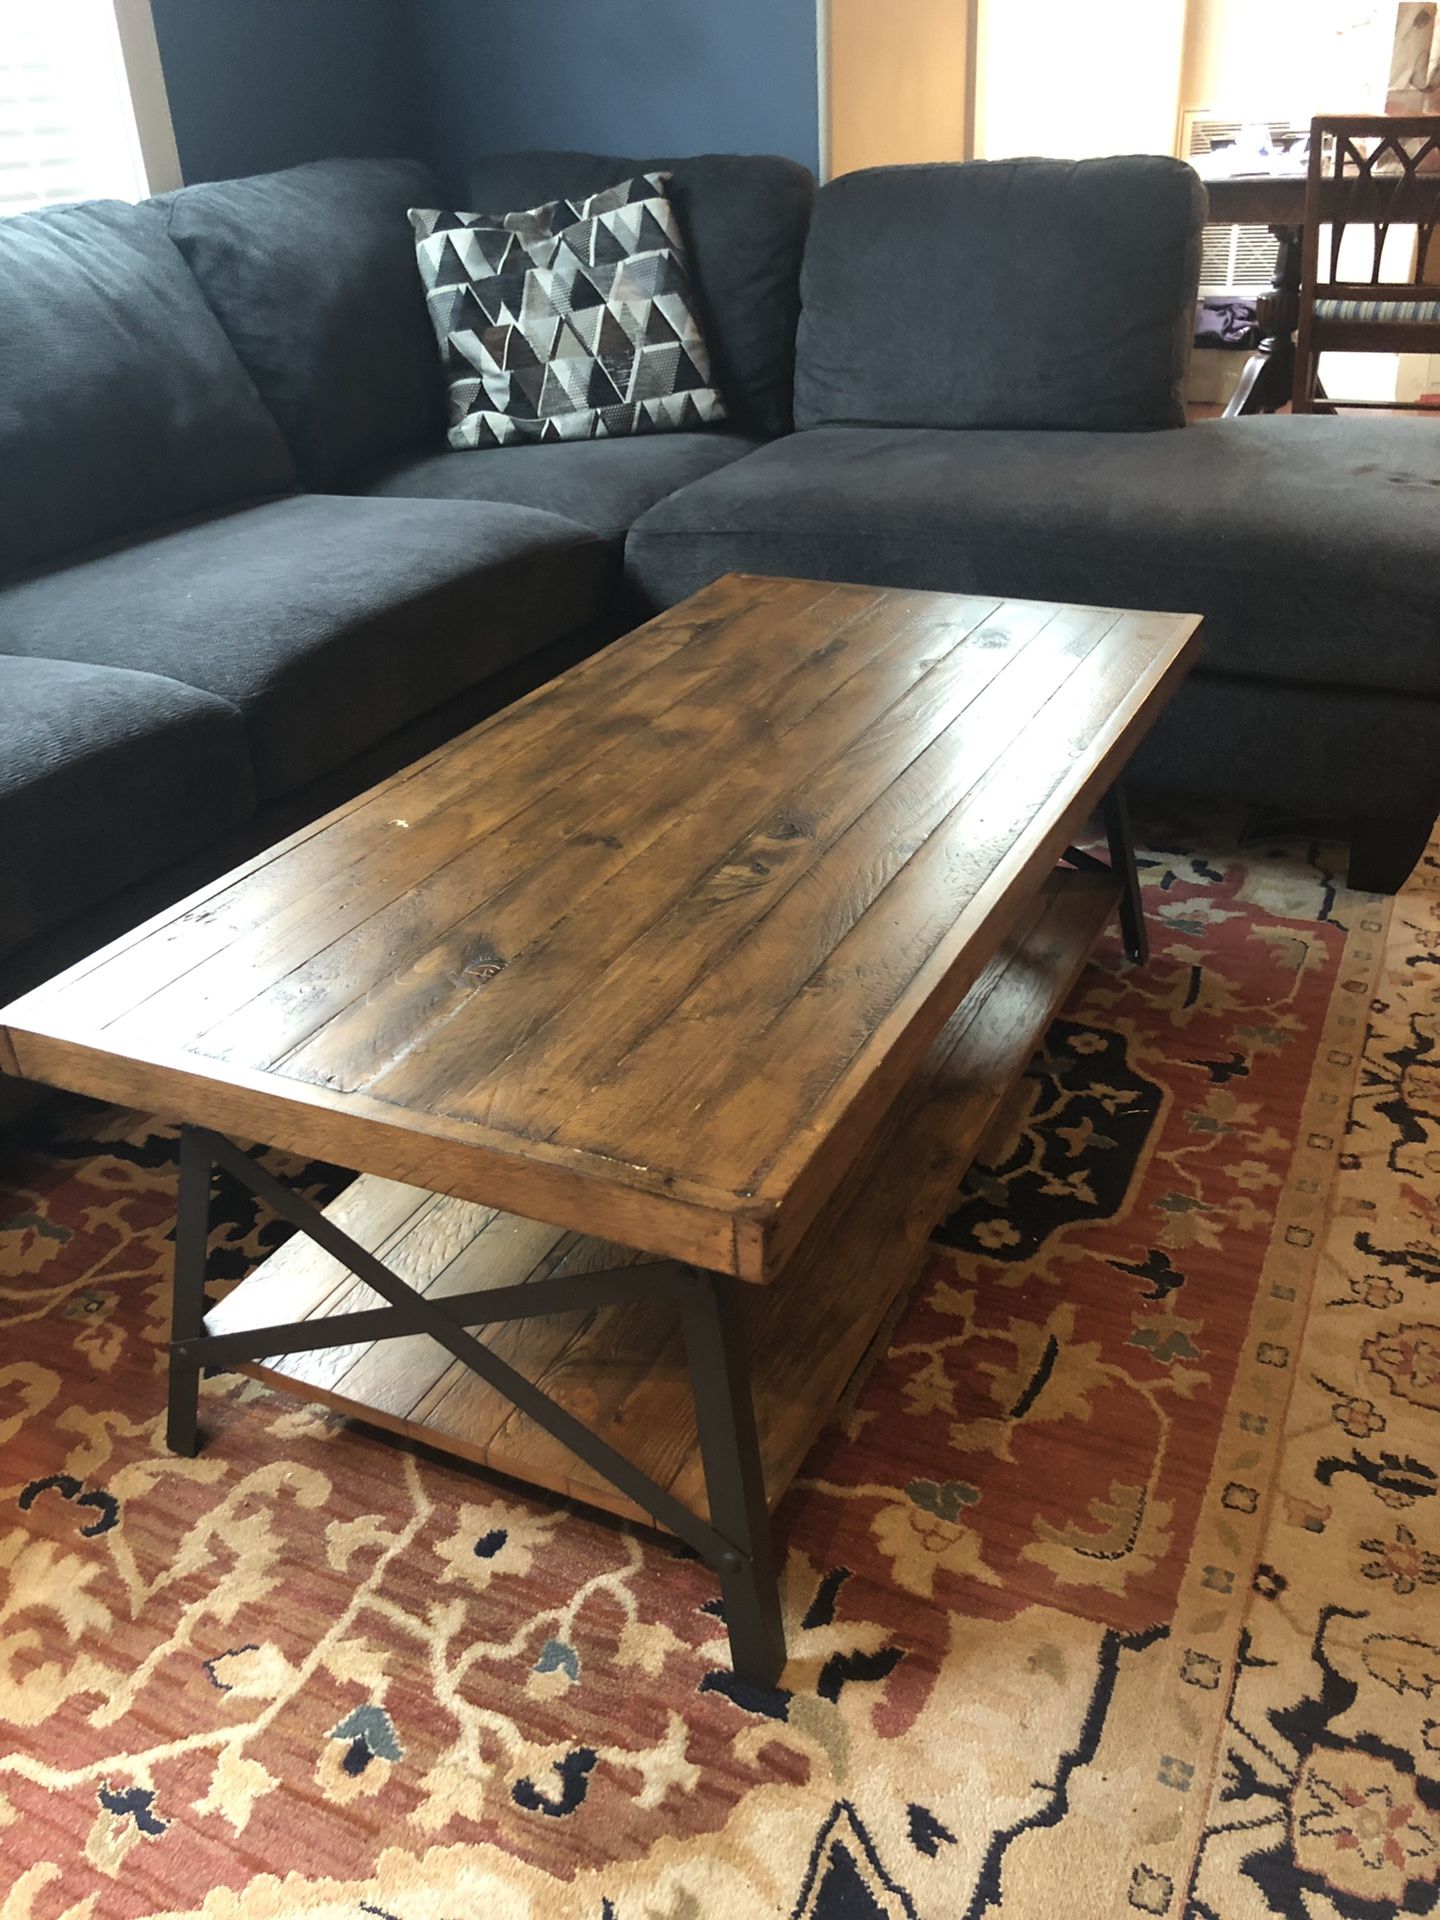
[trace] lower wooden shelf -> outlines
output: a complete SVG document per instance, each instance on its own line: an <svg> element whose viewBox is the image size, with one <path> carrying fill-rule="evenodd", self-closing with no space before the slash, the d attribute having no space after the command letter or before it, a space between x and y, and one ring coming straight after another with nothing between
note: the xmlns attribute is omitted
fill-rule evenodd
<svg viewBox="0 0 1440 1920"><path fill-rule="evenodd" d="M898 1296L920 1269L930 1232L945 1213L987 1127L1025 1067L1117 903L1120 889L1106 873L1057 871L1037 898L1033 911L968 994L887 1123L773 1286L742 1289L751 1350L751 1380L770 1503L779 1501ZM649 1517L426 1335L410 1335L362 1346L337 1347L246 1365L241 1370L269 1384L479 1465L621 1515L649 1521ZM708 1514L679 1319L664 1301L641 1303L510 1323L481 1334L497 1352L694 1511ZM651 1256L394 1182L361 1175L326 1211L416 1290L434 1297L644 1261ZM384 1304L339 1262L298 1234L208 1313L207 1333L235 1333Z"/></svg>

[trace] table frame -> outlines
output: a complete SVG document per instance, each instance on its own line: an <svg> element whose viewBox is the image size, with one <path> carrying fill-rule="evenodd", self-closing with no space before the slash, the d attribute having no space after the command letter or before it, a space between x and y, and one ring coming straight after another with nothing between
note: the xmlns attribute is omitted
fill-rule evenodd
<svg viewBox="0 0 1440 1920"><path fill-rule="evenodd" d="M205 1444L198 1414L202 1372L358 1342L425 1333L708 1562L719 1576L733 1670L747 1684L774 1687L787 1660L778 1571L741 1309L740 1279L675 1260L661 1260L429 1299L254 1157L214 1130L188 1124L181 1128L166 1440L172 1453L193 1458ZM674 1306L681 1320L710 1520L694 1512L473 1335L469 1329L658 1297ZM222 1169L381 1296L386 1306L220 1334L207 1331L207 1269L214 1173ZM1123 787L1117 780L1105 794L1100 811L1110 857L1108 865L1083 849L1067 848L1063 858L1071 867L1113 872L1120 884L1121 935L1132 963L1145 964L1148 953L1132 830Z"/></svg>
<svg viewBox="0 0 1440 1920"><path fill-rule="evenodd" d="M1306 186L1305 174L1221 176L1204 181L1210 203L1208 223L1218 225L1266 225L1280 245L1270 294L1273 310L1271 329L1251 353L1222 417L1233 418L1277 411L1290 403L1295 363L1295 331L1298 326Z"/></svg>

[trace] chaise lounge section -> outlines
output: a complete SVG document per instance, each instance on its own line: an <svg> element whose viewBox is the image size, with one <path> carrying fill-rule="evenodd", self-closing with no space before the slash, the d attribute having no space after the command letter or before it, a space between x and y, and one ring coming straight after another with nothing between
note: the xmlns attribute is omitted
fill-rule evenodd
<svg viewBox="0 0 1440 1920"><path fill-rule="evenodd" d="M1440 578L1432 559L1440 497L1440 437L1404 423L1267 416L1142 434L824 426L802 431L660 504L637 523L627 548L631 577L642 603L659 610L729 570L1205 613L1204 659L1137 754L1135 776L1159 788L1246 798L1349 823L1353 885L1390 892L1420 856L1440 808Z"/></svg>
<svg viewBox="0 0 1440 1920"><path fill-rule="evenodd" d="M1192 172L1175 161L1146 159L878 169L821 189L804 263L796 377L796 433L655 506L631 532L627 562L641 602L659 610L729 569L1204 613L1204 659L1138 754L1135 775L1160 787L1243 797L1349 822L1353 885L1393 891L1420 855L1440 809L1440 576L1433 559L1440 494L1440 438L1393 420L1266 416L1181 429L1183 378L1204 199Z"/></svg>

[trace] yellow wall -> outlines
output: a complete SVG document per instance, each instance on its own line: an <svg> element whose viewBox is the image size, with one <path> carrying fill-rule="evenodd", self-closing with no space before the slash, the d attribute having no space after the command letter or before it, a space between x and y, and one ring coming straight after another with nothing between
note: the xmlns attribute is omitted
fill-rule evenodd
<svg viewBox="0 0 1440 1920"><path fill-rule="evenodd" d="M826 0L827 126L831 174L873 165L1025 152L1081 155L1104 151L1175 150L1179 111L1208 107L1222 113L1307 120L1315 111L1378 111L1384 103L1397 0Z"/></svg>
<svg viewBox="0 0 1440 1920"><path fill-rule="evenodd" d="M967 155L968 61L971 4L965 0L827 0L829 172L833 175L875 165L964 159Z"/></svg>

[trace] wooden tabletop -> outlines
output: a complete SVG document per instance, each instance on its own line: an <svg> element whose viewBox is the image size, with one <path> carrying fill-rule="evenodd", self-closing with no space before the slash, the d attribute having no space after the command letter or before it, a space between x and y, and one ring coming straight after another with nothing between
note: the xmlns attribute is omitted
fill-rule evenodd
<svg viewBox="0 0 1440 1920"><path fill-rule="evenodd" d="M770 1279L831 1192L1187 669L1199 619L732 575L0 1012L0 1062L22 1075L756 1280Z"/></svg>
<svg viewBox="0 0 1440 1920"><path fill-rule="evenodd" d="M1208 177L1203 180L1209 203L1209 219L1212 224L1233 224L1298 227L1304 223L1307 181L1305 174L1288 174Z"/></svg>
<svg viewBox="0 0 1440 1920"><path fill-rule="evenodd" d="M1398 172L1379 171L1369 180L1325 178L1320 184L1319 201L1322 219L1341 218L1359 225L1382 220L1397 224L1433 221L1436 213L1436 183L1433 175L1407 179ZM1209 201L1209 221L1214 224L1264 225L1285 228L1301 228L1306 222L1307 180L1304 174L1211 177L1203 181Z"/></svg>

